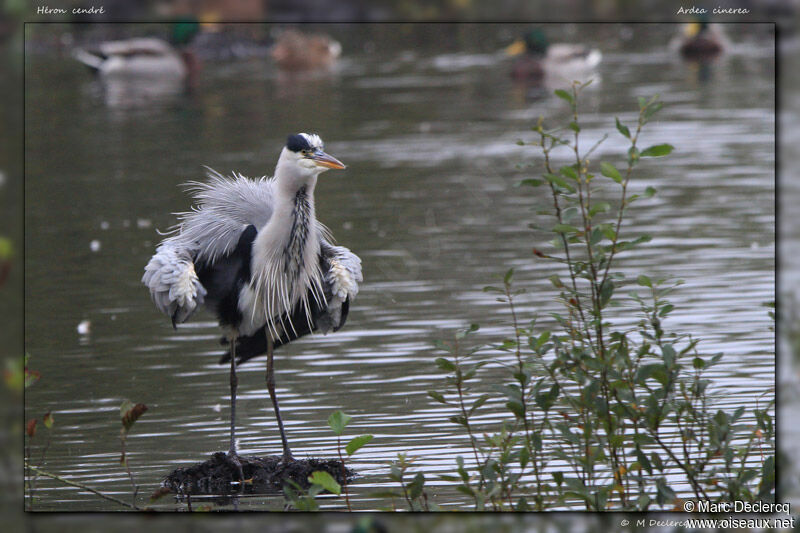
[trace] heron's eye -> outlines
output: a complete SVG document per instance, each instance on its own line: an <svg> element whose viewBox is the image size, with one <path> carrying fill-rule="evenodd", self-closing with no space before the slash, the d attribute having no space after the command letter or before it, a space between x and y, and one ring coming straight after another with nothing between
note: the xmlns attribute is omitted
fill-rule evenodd
<svg viewBox="0 0 800 533"><path fill-rule="evenodd" d="M301 153L304 157L308 157L311 156L311 151L309 150L302 150Z"/></svg>

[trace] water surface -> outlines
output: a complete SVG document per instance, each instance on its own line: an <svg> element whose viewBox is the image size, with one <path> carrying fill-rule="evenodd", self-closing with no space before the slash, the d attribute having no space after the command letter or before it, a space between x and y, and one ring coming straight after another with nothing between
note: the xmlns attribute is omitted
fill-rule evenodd
<svg viewBox="0 0 800 533"><path fill-rule="evenodd" d="M372 433L376 438L356 455L352 465L361 475L350 491L356 508L373 509L389 505L371 495L389 485L387 464L404 451L432 484L429 495L445 506L467 505L466 497L437 481L436 474L451 472L456 455L470 456L466 436L446 420L451 413L428 398L425 391L445 386L433 362L432 342L473 321L483 325L476 342L495 342L510 333L507 309L481 290L511 266L528 293L519 303L522 314L544 316L557 308L548 278L553 266L532 260L529 249L543 240L528 229L537 204L547 205L537 190L516 188L515 183L538 172L542 161L535 148L515 144L535 137L530 129L540 115L553 124L567 120L567 104L548 93L512 84L501 48L525 26L485 25L348 25L327 27L344 44L345 56L332 75L298 80L278 75L266 58L205 62L196 92L140 102L114 99L80 67L44 47L26 57L26 344L42 379L26 394L26 418L53 411L56 423L44 467L122 498L130 498L130 484L119 462L119 405L125 397L150 406L129 437L130 462L144 494L150 492L171 469L196 462L228 446L228 368L217 365L219 331L210 314L202 313L174 331L140 284L142 270L164 231L189 204L180 184L203 176L202 165L257 176L271 173L287 133L316 130L348 170L323 174L317 188L317 214L341 243L362 257L365 280L345 328L336 334L306 338L278 352L276 380L284 421L295 456L333 456L336 442L325 422L337 408L355 417L347 434ZM748 405L774 386L774 336L763 303L775 299L774 64L772 36L754 26L728 28L734 45L728 54L704 70L681 62L666 46L675 29L664 25L577 25L565 36L602 48L604 57L581 109L585 146L613 129L614 117L633 122L636 97L658 94L667 105L643 135L642 145L669 142L676 147L671 158L642 163L632 191L655 187L659 195L634 205L627 226L633 234L649 232L654 239L634 254L620 256L619 271L686 280L671 299L676 308L666 326L700 337L704 353L725 352L725 363L712 371L721 407ZM264 382L264 361L260 358L241 367L238 411L240 447L245 454L279 454L281 447ZM102 510L116 507L91 495L40 478L36 510ZM593 156L622 164L623 139L614 133ZM281 497L258 497L241 503L249 509L281 509ZM479 421L494 430L503 406L490 403ZM49 25L31 27L28 43L65 28ZM91 321L91 334L79 335L75 329L81 320ZM182 507L165 497L156 507L167 510Z"/></svg>

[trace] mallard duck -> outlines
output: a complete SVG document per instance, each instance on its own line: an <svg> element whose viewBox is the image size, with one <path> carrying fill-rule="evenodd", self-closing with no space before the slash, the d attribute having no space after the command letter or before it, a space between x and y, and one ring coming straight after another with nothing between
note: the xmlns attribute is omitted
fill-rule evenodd
<svg viewBox="0 0 800 533"><path fill-rule="evenodd" d="M726 40L720 28L715 25L710 24L707 17L700 17L695 21L685 25L683 35L679 38L677 46L681 56L688 60L695 60L712 59L720 54L724 51Z"/></svg>
<svg viewBox="0 0 800 533"><path fill-rule="evenodd" d="M279 35L271 51L271 55L279 68L285 71L309 71L330 69L341 54L341 44L324 34L305 34L292 29L286 29Z"/></svg>
<svg viewBox="0 0 800 533"><path fill-rule="evenodd" d="M601 51L578 44L550 44L543 31L539 29L533 29L505 49L507 55L517 56L512 67L511 75L515 80L542 83L546 77L557 78L582 77L590 72L600 63L602 56Z"/></svg>
<svg viewBox="0 0 800 533"><path fill-rule="evenodd" d="M105 80L112 79L147 79L188 81L197 69L197 62L191 51L182 47L190 42L199 29L197 21L184 21L173 24L172 31L172 45L161 39L152 37L136 38L101 43L91 48L73 50L73 57L90 68Z"/></svg>

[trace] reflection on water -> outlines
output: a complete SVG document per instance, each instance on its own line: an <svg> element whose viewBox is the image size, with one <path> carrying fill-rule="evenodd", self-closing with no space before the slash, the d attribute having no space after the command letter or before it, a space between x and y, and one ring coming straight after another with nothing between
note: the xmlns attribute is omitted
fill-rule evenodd
<svg viewBox="0 0 800 533"><path fill-rule="evenodd" d="M522 26L441 26L442 40L425 39L430 27L339 27L345 55L335 73L307 80L281 79L264 58L205 63L196 92L130 109L109 109L82 68L41 54L28 54L26 100L27 349L44 377L26 395L29 418L53 410L56 424L45 467L119 497L129 498L130 483L118 462L118 407L125 397L150 406L128 439L131 466L146 493L174 467L194 463L227 446L228 394L226 368L217 365L219 330L207 313L175 331L153 307L138 279L160 236L189 201L178 184L202 176L202 165L258 176L270 173L288 132L317 130L349 168L338 176L323 175L317 189L317 216L364 261L365 282L343 331L296 342L276 354L276 381L287 432L296 455L331 455L336 443L325 421L338 408L355 417L347 432L375 434L375 439L355 456L354 466L360 475L350 494L359 509L380 506L370 494L389 485L387 463L402 451L417 459L439 504L464 505L467 500L435 477L452 469L456 455L469 456L468 441L446 418L452 413L430 401L425 392L441 385L430 342L469 322L482 323L480 341L493 342L509 332L507 310L481 290L510 266L530 296L520 302L520 312L545 318L557 305L550 299L549 266L531 261L526 251L536 242L528 229L537 193L513 185L535 171L519 163L541 164L536 150L518 146L540 114L555 123L567 115L566 103L552 96L532 101L517 93L497 52ZM665 48L671 29L634 24L631 38L621 41L619 26L584 26L587 43L603 50L602 81L586 93L582 129L589 144L613 127L614 115L631 122L636 98L658 93L668 105L645 133L641 143L670 142L677 148L668 160L643 163L633 193L653 185L660 194L632 206L629 230L652 233L654 240L618 264L623 272L687 280L675 296L668 326L697 335L705 353L725 352L727 364L713 369L722 407L748 404L774 384L773 336L763 302L774 299L774 96L772 43L741 32L731 51L713 65L713 75L703 80ZM263 360L241 366L238 411L240 446L246 454L279 454L281 449L264 382ZM40 479L38 509L109 509L96 497ZM621 160L622 143L611 135L594 156ZM479 421L490 432L505 408L490 401ZM280 509L280 498L247 498L243 508ZM82 319L92 321L88 336L75 331Z"/></svg>

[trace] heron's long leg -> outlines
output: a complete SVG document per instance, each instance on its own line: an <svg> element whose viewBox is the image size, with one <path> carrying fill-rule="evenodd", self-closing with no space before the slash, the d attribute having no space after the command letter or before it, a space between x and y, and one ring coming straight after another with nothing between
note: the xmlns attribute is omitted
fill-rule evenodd
<svg viewBox="0 0 800 533"><path fill-rule="evenodd" d="M235 425L236 413L236 396L238 384L238 378L236 374L236 358L235 354L236 336L230 339L231 349L230 379L231 399L231 411L230 434L230 440L229 455L236 455Z"/></svg>
<svg viewBox="0 0 800 533"><path fill-rule="evenodd" d="M271 338L268 338L267 345L267 361L266 382L270 397L272 402L280 433L283 447L283 456L284 460L293 460L293 458L286 438L275 391L273 356L273 342Z"/></svg>
<svg viewBox="0 0 800 533"><path fill-rule="evenodd" d="M237 337L233 335L230 340L231 348L231 367L230 376L231 398L231 417L230 440L230 445L228 455L236 468L239 476L239 480L243 482L244 478L241 463L238 458L238 454L236 448L235 430L236 410L236 395L238 384L238 379L236 373L236 355L235 350Z"/></svg>

